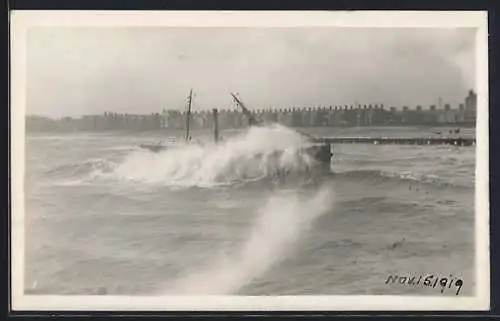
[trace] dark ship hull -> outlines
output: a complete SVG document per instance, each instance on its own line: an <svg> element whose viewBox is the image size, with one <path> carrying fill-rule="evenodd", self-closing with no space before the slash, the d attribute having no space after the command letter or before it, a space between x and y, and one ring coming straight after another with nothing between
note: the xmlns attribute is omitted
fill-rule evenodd
<svg viewBox="0 0 500 321"><path fill-rule="evenodd" d="M321 144L312 146L305 149L305 152L313 158L319 166L323 166L329 170L331 161L333 154L331 150L331 144L322 143Z"/></svg>
<svg viewBox="0 0 500 321"><path fill-rule="evenodd" d="M143 144L139 146L143 149L146 149L152 152L153 152L157 153L168 149L167 146L160 145L148 144Z"/></svg>

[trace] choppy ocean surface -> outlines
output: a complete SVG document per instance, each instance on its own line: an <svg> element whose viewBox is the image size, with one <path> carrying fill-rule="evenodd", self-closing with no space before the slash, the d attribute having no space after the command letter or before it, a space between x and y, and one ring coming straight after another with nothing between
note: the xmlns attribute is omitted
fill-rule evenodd
<svg viewBox="0 0 500 321"><path fill-rule="evenodd" d="M157 154L141 149L137 145L183 133L104 133L28 134L26 140L25 293L51 294L169 295L174 294L297 295L391 294L456 295L451 289L442 293L438 288L385 282L390 275L425 277L430 275L462 279L464 283L459 295L472 295L474 290L474 190L475 148L448 146L333 145L332 174L312 180L296 176L280 183L269 176L273 168L297 169L307 163L307 159L298 159L293 152L303 144L299 136L283 127L269 127L237 132L223 131L224 141L215 147L210 132L194 132L194 138L205 144L190 146L172 142L172 149ZM413 136L430 135L430 129L406 128L364 128L360 129L312 129L312 133L322 136ZM264 156L277 149L286 150L277 164ZM256 160L255 154L264 155Z"/></svg>

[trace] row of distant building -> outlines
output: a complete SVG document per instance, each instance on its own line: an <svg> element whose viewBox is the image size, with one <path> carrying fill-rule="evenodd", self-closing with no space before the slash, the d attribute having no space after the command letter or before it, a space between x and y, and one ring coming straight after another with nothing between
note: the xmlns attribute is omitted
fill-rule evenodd
<svg viewBox="0 0 500 321"><path fill-rule="evenodd" d="M277 122L292 127L320 127L393 126L444 125L475 125L476 117L477 96L475 92L471 90L463 103L458 104L458 108L452 108L450 104L446 104L441 108L436 108L436 104L425 108L418 106L411 108L404 106L400 109L393 107L387 109L382 105L377 104L302 108L276 109L264 109L252 111L258 119L269 122ZM184 129L187 125L187 112L172 110L163 110L163 112L144 115L136 115L120 113L106 113L99 115L87 115L80 118L65 117L60 119L54 119L38 116L26 116L26 131L94 131L117 130L135 130L139 131L165 129ZM230 109L223 109L218 112L219 129L240 128L248 126L248 122L244 115L236 108ZM195 111L191 113L189 126L193 129L213 128L213 115L211 111Z"/></svg>

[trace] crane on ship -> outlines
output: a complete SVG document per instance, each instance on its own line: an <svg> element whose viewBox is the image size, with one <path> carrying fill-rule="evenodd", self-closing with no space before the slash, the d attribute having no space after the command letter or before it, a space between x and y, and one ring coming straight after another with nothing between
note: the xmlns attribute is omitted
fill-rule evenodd
<svg viewBox="0 0 500 321"><path fill-rule="evenodd" d="M309 134L303 132L296 129L291 129L299 134L304 137L311 142L315 144L305 149L306 152L311 155L314 159L323 164L330 164L333 155L331 151L331 145L328 143L323 143L317 138ZM266 124L263 121L256 118L254 114L248 109L240 98L234 93L230 93L237 105L242 111L243 115L247 118L249 126L262 126Z"/></svg>

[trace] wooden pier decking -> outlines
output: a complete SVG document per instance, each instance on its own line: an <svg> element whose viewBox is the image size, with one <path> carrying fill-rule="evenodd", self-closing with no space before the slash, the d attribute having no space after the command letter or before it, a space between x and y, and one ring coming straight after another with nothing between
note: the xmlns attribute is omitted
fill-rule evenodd
<svg viewBox="0 0 500 321"><path fill-rule="evenodd" d="M320 138L319 141L321 142L333 144L378 144L385 145L389 144L406 145L443 145L466 146L475 146L476 142L476 138L448 138L440 137L442 138L434 137L431 138L427 137L411 138L401 137L397 138L391 137L338 137L334 138Z"/></svg>

